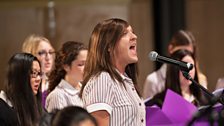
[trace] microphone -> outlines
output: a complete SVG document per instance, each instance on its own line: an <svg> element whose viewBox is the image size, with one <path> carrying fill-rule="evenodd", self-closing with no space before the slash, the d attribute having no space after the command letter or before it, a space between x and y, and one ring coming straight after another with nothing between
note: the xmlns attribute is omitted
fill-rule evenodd
<svg viewBox="0 0 224 126"><path fill-rule="evenodd" d="M193 68L193 64L185 62L172 59L164 56L160 56L157 52L153 51L152 50L149 54L149 56L150 60L154 61L158 61L158 62L170 64L178 66L182 71L184 71L188 72Z"/></svg>

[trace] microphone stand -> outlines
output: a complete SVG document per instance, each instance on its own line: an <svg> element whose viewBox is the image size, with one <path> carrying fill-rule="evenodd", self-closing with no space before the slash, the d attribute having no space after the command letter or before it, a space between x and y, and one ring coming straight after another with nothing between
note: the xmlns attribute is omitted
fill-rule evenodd
<svg viewBox="0 0 224 126"><path fill-rule="evenodd" d="M221 98L217 97L219 98L216 97L205 88L200 84L193 79L189 74L188 72L182 70L183 76L187 79L191 81L192 83L193 84L202 90L203 92L204 93L210 97L211 97L212 100L210 100L211 104L214 103L212 104L216 104L218 102L222 104L223 106L224 104L224 103Z"/></svg>
<svg viewBox="0 0 224 126"><path fill-rule="evenodd" d="M224 97L222 94L220 97L216 97L205 88L197 82L189 75L189 70L188 72L183 70L181 70L182 73L184 77L192 82L192 84L193 84L202 90L203 92L204 93L210 97L211 98L210 103L211 104L202 109L197 112L190 121L189 123L188 121L188 126L192 126L194 122L195 121L202 115L204 115L210 112L211 112L213 106L218 102L222 104L223 105L224 105L224 101L223 103L222 98Z"/></svg>
<svg viewBox="0 0 224 126"><path fill-rule="evenodd" d="M193 79L189 74L188 72L182 70L183 76L187 79L191 81L192 83L193 84L199 88L207 95L212 98L215 96L211 93L205 88L200 84Z"/></svg>

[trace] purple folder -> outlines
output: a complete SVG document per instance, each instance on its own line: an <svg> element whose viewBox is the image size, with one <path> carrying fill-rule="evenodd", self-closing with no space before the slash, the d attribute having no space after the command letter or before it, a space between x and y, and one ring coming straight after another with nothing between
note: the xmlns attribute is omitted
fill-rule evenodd
<svg viewBox="0 0 224 126"><path fill-rule="evenodd" d="M166 93L165 99L162 107L162 111L168 116L173 123L182 123L187 121L191 119L192 115L197 111L197 107L195 106L191 103L185 100L183 97L176 93L171 90L168 89Z"/></svg>
<svg viewBox="0 0 224 126"><path fill-rule="evenodd" d="M146 126L159 125L168 124L172 124L172 122L169 118L169 117L166 116L164 112L162 112L162 111L159 107L155 107L156 106L152 107L147 107L146 110Z"/></svg>
<svg viewBox="0 0 224 126"><path fill-rule="evenodd" d="M170 90L167 90L164 102L161 110L160 108L155 106L153 107L147 107L146 110L146 126L168 126L181 126L186 125L186 122L190 120L194 112L195 113L197 110L197 108L192 104L187 101L181 96Z"/></svg>

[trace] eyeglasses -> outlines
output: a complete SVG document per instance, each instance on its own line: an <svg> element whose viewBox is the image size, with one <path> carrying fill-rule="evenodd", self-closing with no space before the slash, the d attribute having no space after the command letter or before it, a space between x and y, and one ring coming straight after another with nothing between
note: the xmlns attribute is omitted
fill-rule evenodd
<svg viewBox="0 0 224 126"><path fill-rule="evenodd" d="M39 50L38 55L42 57L44 56L47 57L47 55L52 56L56 53L54 51L50 51L48 52L44 50L41 51L40 52Z"/></svg>
<svg viewBox="0 0 224 126"><path fill-rule="evenodd" d="M39 76L41 79L43 74L42 73L42 72L35 71L31 71L31 77L33 78L37 78Z"/></svg>

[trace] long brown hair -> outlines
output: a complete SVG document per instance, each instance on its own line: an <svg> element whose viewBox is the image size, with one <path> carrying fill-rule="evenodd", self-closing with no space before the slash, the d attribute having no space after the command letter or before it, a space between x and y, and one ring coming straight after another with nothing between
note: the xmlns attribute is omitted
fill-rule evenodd
<svg viewBox="0 0 224 126"><path fill-rule="evenodd" d="M86 84L90 79L91 77L99 75L102 71L108 72L113 80L117 80L119 82L123 84L122 78L116 70L116 69L111 60L111 56L109 50L112 51L114 50L117 43L121 38L124 34L124 32L129 25L127 21L125 21L121 19L114 18L106 20L105 20L97 24L94 29L91 36L89 43L89 47L88 54L84 70L84 77L82 89L80 94L82 97L82 92ZM138 74L137 63L132 63L134 64L130 64L124 69L127 74L132 80L135 86L137 85L137 76Z"/></svg>
<svg viewBox="0 0 224 126"><path fill-rule="evenodd" d="M68 41L64 43L59 51L57 52L55 60L55 67L52 71L49 77L49 92L53 91L54 89L65 76L66 75L66 71L65 71L63 66L66 65L71 66L72 62L76 59L79 54L81 50L87 50L87 49L83 43L79 42L72 41Z"/></svg>
<svg viewBox="0 0 224 126"><path fill-rule="evenodd" d="M167 68L166 78L165 89L170 89L174 91L182 96L182 94L180 84L179 71L180 71L176 66L172 65L168 65ZM201 90L193 84L190 85L190 90L191 92L199 103L199 105L204 104L206 104L205 96L203 95ZM185 56L191 56L193 58L194 62L194 64L196 64L195 58L193 53L187 50L178 50L171 54L171 58L178 60L182 60ZM198 82L198 76L197 65L195 65L195 76L193 79L197 82Z"/></svg>

